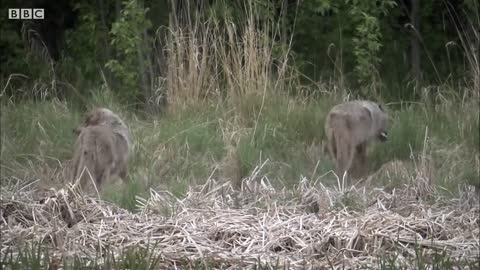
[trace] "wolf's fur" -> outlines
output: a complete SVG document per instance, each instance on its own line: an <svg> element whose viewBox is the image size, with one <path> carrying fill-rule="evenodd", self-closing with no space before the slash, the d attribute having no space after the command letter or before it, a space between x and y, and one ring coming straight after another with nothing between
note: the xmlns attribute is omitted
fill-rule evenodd
<svg viewBox="0 0 480 270"><path fill-rule="evenodd" d="M125 180L127 175L128 160L131 149L131 140L130 133L126 125L118 116L108 109L102 108L96 108L90 112L81 126L73 131L78 135L75 145L75 148L72 163L73 168L72 172L74 181L80 179L80 184L82 188L87 190L92 177L98 189L101 189L102 185L110 181L110 179L117 176Z"/></svg>
<svg viewBox="0 0 480 270"><path fill-rule="evenodd" d="M327 145L330 155L335 163L335 171L338 177L343 178L345 173L354 178L360 178L366 174L367 160L367 147L374 140L387 141L388 116L381 105L371 101L362 101L358 100L344 103L334 106L328 114L325 123L325 130L327 138Z"/></svg>

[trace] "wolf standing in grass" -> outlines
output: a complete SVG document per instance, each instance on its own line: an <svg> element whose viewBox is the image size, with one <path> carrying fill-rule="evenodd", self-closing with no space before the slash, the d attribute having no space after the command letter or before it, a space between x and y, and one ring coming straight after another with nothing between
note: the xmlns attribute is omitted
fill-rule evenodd
<svg viewBox="0 0 480 270"><path fill-rule="evenodd" d="M325 130L327 138L327 144L330 155L334 161L335 165L335 172L341 180L346 173L346 178L359 178L365 175L367 164L367 146L371 141L378 140L383 142L387 140L388 116L383 107L375 102L358 100L344 103L334 106L328 114L325 123Z"/></svg>
<svg viewBox="0 0 480 270"><path fill-rule="evenodd" d="M83 124L73 131L78 135L75 145L74 153L72 161L72 174L74 182L80 179L81 188L87 190L92 177L98 190L101 190L102 185L109 181L114 177L119 177L125 180L127 175L128 158L132 146L130 133L124 122L114 113L108 109L104 108L96 108L89 113Z"/></svg>

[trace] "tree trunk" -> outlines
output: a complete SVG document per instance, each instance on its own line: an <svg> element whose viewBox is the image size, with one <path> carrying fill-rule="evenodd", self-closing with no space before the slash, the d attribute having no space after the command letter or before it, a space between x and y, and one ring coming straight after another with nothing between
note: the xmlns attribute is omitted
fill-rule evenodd
<svg viewBox="0 0 480 270"><path fill-rule="evenodd" d="M120 17L121 10L122 6L120 5L122 5L121 0L115 0L115 17L117 21Z"/></svg>
<svg viewBox="0 0 480 270"><path fill-rule="evenodd" d="M288 0L284 0L283 2L282 9L282 30L281 28L282 34L281 38L283 44L286 45L288 41L287 34L287 18L288 4Z"/></svg>
<svg viewBox="0 0 480 270"><path fill-rule="evenodd" d="M411 71L414 78L417 84L421 83L422 77L421 71L420 46L420 40L421 36L420 29L420 16L419 12L420 6L420 0L411 0L411 14L410 14L412 26L411 39Z"/></svg>
<svg viewBox="0 0 480 270"><path fill-rule="evenodd" d="M109 29L107 23L107 16L108 12L107 9L106 4L103 0L99 0L100 17L102 26L102 30L106 33L108 33ZM112 58L111 53L109 41L107 36L101 39L103 39L104 47L103 56L102 54L103 59L101 59L105 62ZM107 5L108 7L108 2Z"/></svg>

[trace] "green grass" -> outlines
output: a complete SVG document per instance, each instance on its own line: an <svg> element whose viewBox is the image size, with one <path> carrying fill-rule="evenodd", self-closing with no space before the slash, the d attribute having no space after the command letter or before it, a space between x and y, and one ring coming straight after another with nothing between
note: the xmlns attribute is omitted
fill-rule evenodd
<svg viewBox="0 0 480 270"><path fill-rule="evenodd" d="M118 251L118 255L115 256L113 250L107 246L93 258L86 259L79 256L73 255L68 257L56 258L53 257L50 250L45 246L35 242L25 245L16 252L10 249L5 252L2 256L0 264L2 269L19 270L26 270L55 269L54 265L59 266L66 270L89 269L130 269L134 270L139 269L163 269L169 266L168 262L163 261L161 256L154 253L156 244L149 248L127 248ZM450 257L446 252L434 251L433 254L425 255L423 248L417 246L415 249L415 256L406 260L399 260L399 254L391 253L386 253L378 257L377 266L373 269L386 270L403 270L409 269L416 270L437 269L441 270L462 269L479 269L479 262L469 262L463 259L456 260ZM242 267L242 262L232 265L227 262L219 262L207 257L200 260L189 260L188 258L177 262L177 266L186 269L220 269L231 266ZM256 269L289 269L285 266L281 266L278 261L273 263L273 265L266 265L259 260L256 265ZM372 269L370 268L360 268L363 269Z"/></svg>
<svg viewBox="0 0 480 270"><path fill-rule="evenodd" d="M439 251L435 250L429 255L424 254L425 249L419 246L415 246L415 256L413 260L411 259L406 262L406 261L399 260L399 254L385 254L379 258L377 268L381 270L403 270L412 269L419 270L436 269L440 270L461 269L478 269L480 266L479 262L471 262L461 259L454 259L448 255L445 251Z"/></svg>
<svg viewBox="0 0 480 270"><path fill-rule="evenodd" d="M69 156L69 146L73 141L73 133L72 131L79 119L79 114L68 109L67 105L56 101L39 103L29 102L21 104L2 104L2 114L0 123L2 128L2 160L6 155L10 159L20 160L26 158L22 155L31 154L54 157L59 159L63 159Z"/></svg>
<svg viewBox="0 0 480 270"><path fill-rule="evenodd" d="M266 99L262 106L261 100L253 100L251 104L242 103L243 107L235 109L226 104L207 104L178 111L152 115L123 108L107 95L95 95L90 104L112 108L125 118L131 130L134 142L134 150L129 167L129 182L126 187L107 186L104 197L129 209L134 209L135 196L147 196L149 188L168 189L176 195L182 195L190 185L203 183L217 167L220 171L227 147L234 147L238 154L241 176L248 176L255 167L269 160L261 173L268 176L274 185L289 186L296 184L302 175L313 180L332 169L332 163L326 153L322 151L321 143L325 140L323 127L326 114L335 101L325 98L320 101L312 100L300 100L278 95ZM447 101L435 105L407 104L400 106L388 106L392 120L388 142L371 147L370 160L370 171L378 169L384 162L392 160L408 161L413 157L417 164L422 155L430 160L433 167L435 182L454 193L460 183L469 183L478 186L479 130L478 104L474 101L455 102ZM80 122L85 109L75 104L53 100L44 102L4 103L1 109L1 153L2 177L22 177L29 174L30 179L44 179L52 174L41 175L45 171L52 172L71 157L73 143L75 139L72 129ZM333 176L322 177L327 184L336 184ZM217 173L212 176L218 179L221 175Z"/></svg>

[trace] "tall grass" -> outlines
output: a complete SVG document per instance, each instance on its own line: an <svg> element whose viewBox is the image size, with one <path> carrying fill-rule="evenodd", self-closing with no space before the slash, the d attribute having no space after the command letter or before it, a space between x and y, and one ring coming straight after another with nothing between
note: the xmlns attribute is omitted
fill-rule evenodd
<svg viewBox="0 0 480 270"><path fill-rule="evenodd" d="M259 5L247 0L244 4L245 17L240 19L245 24L236 24L234 19L228 13L224 15L210 14L207 19L199 14L189 14L188 21L193 21L189 27L185 27L179 22L177 17L173 17L171 27L166 31L167 37L166 51L168 67L167 81L167 98L172 109L193 105L201 104L208 100L216 102L226 102L238 109L249 109L247 103L251 102L251 98L265 100L267 92L275 91L279 93L295 80L286 78L292 75L292 66L288 64L290 48L289 44L278 53L280 47L277 41L280 31L277 22L264 19L259 11Z"/></svg>
<svg viewBox="0 0 480 270"><path fill-rule="evenodd" d="M239 112L226 106L191 107L159 115L137 114L117 104L112 104L125 119L132 132L134 149L129 167L129 183L127 187L113 185L105 191L107 197L124 207L135 209L135 195L146 196L149 188L169 190L180 196L190 185L203 183L209 176L222 180L240 180L265 161L269 160L262 172L280 186L297 184L301 175L308 176L312 179L320 178L323 183L336 183L333 176L324 176L332 167L332 162L322 148L325 139L323 130L325 115L333 104L333 100L300 100L282 96L264 101L262 118L253 113L240 116ZM386 162L396 160L419 163L422 158L427 160L435 182L453 193L459 184L468 183L478 186L479 154L479 119L475 102L466 102L461 106L446 101L434 106L416 104L390 105L391 125L389 141L383 144L372 145L370 153L370 172L372 173ZM1 177L13 177L50 183L52 178L62 181L55 175L71 157L75 138L72 129L79 123L83 110L64 102L54 101L32 103L10 104L1 107ZM108 97L97 98L92 104L102 104Z"/></svg>

